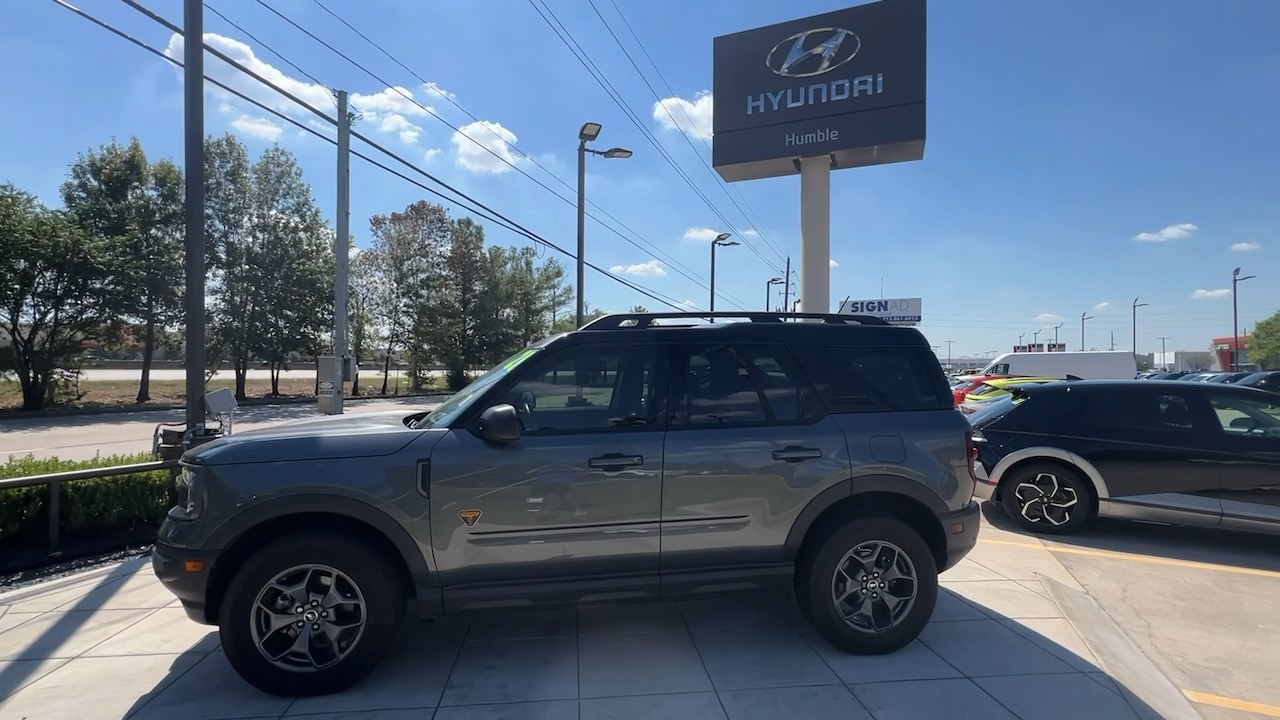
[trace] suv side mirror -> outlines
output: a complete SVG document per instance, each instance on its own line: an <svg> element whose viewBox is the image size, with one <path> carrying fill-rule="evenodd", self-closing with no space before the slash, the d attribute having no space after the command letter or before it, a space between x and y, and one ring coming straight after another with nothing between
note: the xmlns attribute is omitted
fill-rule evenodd
<svg viewBox="0 0 1280 720"><path fill-rule="evenodd" d="M504 444L513 442L519 439L523 428L515 407L509 404L503 404L490 407L483 412L479 420L478 429L481 438L487 442Z"/></svg>

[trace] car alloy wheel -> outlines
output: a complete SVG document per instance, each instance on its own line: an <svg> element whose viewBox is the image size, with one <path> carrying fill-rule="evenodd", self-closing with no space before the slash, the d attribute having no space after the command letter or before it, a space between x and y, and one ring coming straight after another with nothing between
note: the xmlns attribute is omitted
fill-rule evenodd
<svg viewBox="0 0 1280 720"><path fill-rule="evenodd" d="M873 540L861 543L849 551L838 563L832 579L832 597L838 612L846 624L863 632L881 633L896 627L910 611L915 601L917 591L916 570L909 556L893 543L880 540Z"/></svg>
<svg viewBox="0 0 1280 720"><path fill-rule="evenodd" d="M363 636L367 616L364 596L354 581L344 573L326 565L308 564L293 567L281 573L261 589L251 609L250 627L254 643L265 658L278 668L295 672L308 672L325 669L336 665L354 649Z"/></svg>
<svg viewBox="0 0 1280 720"><path fill-rule="evenodd" d="M1044 524L1061 528L1069 523L1080 504L1080 498L1074 487L1069 483L1061 481L1055 472L1037 472L1032 479L1019 482L1012 488L1019 514L1025 522L1033 524Z"/></svg>

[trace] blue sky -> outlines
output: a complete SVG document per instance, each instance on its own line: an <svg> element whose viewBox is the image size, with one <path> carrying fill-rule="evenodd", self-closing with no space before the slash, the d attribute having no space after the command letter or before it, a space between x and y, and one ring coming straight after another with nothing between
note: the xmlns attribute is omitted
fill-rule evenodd
<svg viewBox="0 0 1280 720"><path fill-rule="evenodd" d="M1231 334L1231 269L1259 276L1240 286L1240 319L1246 328L1280 308L1280 81L1280 47L1274 41L1280 2L1248 0L1214 4L1144 0L1044 3L1019 0L933 1L929 9L929 124L925 158L920 162L836 172L832 177L832 307L848 296L923 297L924 331L933 343L958 355L1002 350L1062 321L1061 341L1079 345L1081 313L1089 313L1087 346L1129 348L1131 302L1140 296L1138 349L1203 349L1211 337ZM576 130L586 120L604 124L598 147L623 146L636 151L630 160L591 159L587 181L594 212L621 234L589 221L587 257L672 300L707 307L708 232L730 229L751 246L724 248L717 255L718 309L762 306L766 281L782 269L781 255L799 261L799 180L789 177L724 185L708 170L712 36L840 8L841 2L613 0L593 0L659 95L653 94L585 0L546 1L651 137L633 124L538 14L532 0L320 0L413 71L406 71L310 0L265 1L383 79L379 82L252 0L208 0L258 41L206 11L207 41L280 80L325 111L334 111L326 90L264 47L264 43L328 87L347 89L363 116L355 129L552 241L572 250L576 236L574 207L497 158L498 154L566 199L573 200ZM0 73L12 108L0 117L0 176L54 202L66 166L78 151L136 134L152 156L182 157L182 86L177 69L47 0L8 4L0 31ZM207 97L207 132L236 131L255 153L277 141L297 154L327 216L334 212L333 147L212 89ZM368 242L368 216L401 209L424 192L355 158L352 163L352 228L360 245ZM182 40L116 0L80 0L79 6L157 48L179 51ZM662 305L589 271L587 302L608 309ZM207 70L309 124L315 119L212 59ZM147 6L180 24L180 0L147 0ZM523 245L526 239L490 225L489 242ZM667 82L639 51L624 17ZM400 86L439 119L386 86ZM654 148L655 140L672 156L680 173ZM682 127L674 127L657 100L663 100Z"/></svg>

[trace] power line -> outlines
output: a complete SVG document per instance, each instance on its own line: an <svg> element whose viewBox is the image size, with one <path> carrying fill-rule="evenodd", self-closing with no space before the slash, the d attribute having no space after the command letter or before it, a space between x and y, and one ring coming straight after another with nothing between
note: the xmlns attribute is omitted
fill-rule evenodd
<svg viewBox="0 0 1280 720"><path fill-rule="evenodd" d="M438 191L408 177L354 149L352 154L446 201L571 258L577 257L572 253L549 241L417 167L368 138L353 132L353 136L473 204L448 197ZM293 118L207 75L205 79L219 88L300 129L335 145L336 141ZM183 67L183 63L95 17L61 0L51 0L57 4L178 67ZM336 121L238 63L216 49L205 45L206 50L306 109L335 125ZM687 308L670 299L590 263L584 264L649 298L681 310ZM181 28L132 0L121 1L176 33L183 35Z"/></svg>
<svg viewBox="0 0 1280 720"><path fill-rule="evenodd" d="M594 0L588 0L591 8L642 80L654 98L693 152L700 160L725 195L772 250L783 260L783 255L771 239L752 223L751 217L743 207L729 192L728 185L716 172L708 160L698 150L688 136L687 132L683 131L661 96L652 84L598 8ZM682 105L680 109L685 118L689 128L693 128L694 124ZM704 144L710 152L710 145L703 139ZM671 96L675 95L668 84L668 89ZM636 38L637 42L644 51L643 44ZM650 64L657 68L650 57ZM636 34L632 31L633 39ZM618 9L615 2L614 9ZM621 17L621 10L617 12ZM625 16L622 21L626 23ZM646 50L645 55L649 57Z"/></svg>
<svg viewBox="0 0 1280 720"><path fill-rule="evenodd" d="M739 230L727 218L710 200L675 161L653 134L626 104L605 78L603 73L555 14L546 4L544 0L540 9L538 0L528 0L534 9L612 100L653 147L701 199L726 227L732 229L741 238L742 244L750 250L771 270L778 269L748 240L749 236Z"/></svg>
<svg viewBox="0 0 1280 720"><path fill-rule="evenodd" d="M575 201L559 193L492 148L475 139L400 88L391 83L263 0L255 1L279 18L397 94L498 160L572 207L576 207ZM643 246L589 212L584 213L601 226L638 249L661 258L679 274L705 289L710 286L693 275L693 271L646 240L637 232L590 200L590 205L635 236ZM383 48L336 13L317 0L317 5L411 74L443 99L478 123L484 122L464 108L445 91L414 72ZM573 188L527 153L490 130L493 137L559 182L572 192ZM718 294L742 308L742 301L723 292Z"/></svg>

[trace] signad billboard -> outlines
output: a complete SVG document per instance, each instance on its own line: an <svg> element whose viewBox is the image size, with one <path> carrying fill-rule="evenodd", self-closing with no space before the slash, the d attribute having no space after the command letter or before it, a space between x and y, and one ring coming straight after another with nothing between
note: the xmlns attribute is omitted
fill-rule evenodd
<svg viewBox="0 0 1280 720"><path fill-rule="evenodd" d="M798 173L798 157L830 155L835 169L916 160L923 158L925 132L926 48L926 0L882 0L876 2L714 38L713 50L713 165L727 182Z"/></svg>
<svg viewBox="0 0 1280 720"><path fill-rule="evenodd" d="M841 304L837 312L844 314L870 315L894 324L903 325L915 325L921 323L921 310L922 302L921 298L859 299L847 298Z"/></svg>

